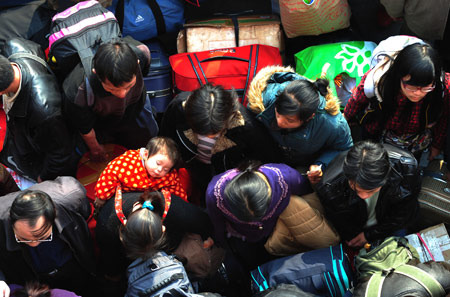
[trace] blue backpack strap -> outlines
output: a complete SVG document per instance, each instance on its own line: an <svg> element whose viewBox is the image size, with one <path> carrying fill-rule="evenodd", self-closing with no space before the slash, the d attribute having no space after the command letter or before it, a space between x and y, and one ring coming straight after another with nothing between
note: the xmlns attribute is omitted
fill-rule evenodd
<svg viewBox="0 0 450 297"><path fill-rule="evenodd" d="M339 288L340 294L341 292L340 296L344 296L346 290L340 280L339 273L337 266L337 264L338 260L334 259L333 252L333 248L330 246L331 259L333 268L333 273L336 281Z"/></svg>

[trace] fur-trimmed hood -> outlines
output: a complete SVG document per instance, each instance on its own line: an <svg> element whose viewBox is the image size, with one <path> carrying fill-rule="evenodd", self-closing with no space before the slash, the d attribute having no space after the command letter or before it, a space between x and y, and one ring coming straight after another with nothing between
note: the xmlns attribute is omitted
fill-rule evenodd
<svg viewBox="0 0 450 297"><path fill-rule="evenodd" d="M269 66L260 70L254 78L251 83L249 87L248 94L248 108L254 113L258 114L264 111L265 109L263 102L263 93L266 89L269 80L277 73L293 73L294 75L293 80L298 79L305 78L295 73L294 69L292 67L276 66ZM340 110L340 104L338 99L332 94L331 89L328 89L328 94L325 96L326 104L324 108L326 112L332 115L338 114Z"/></svg>

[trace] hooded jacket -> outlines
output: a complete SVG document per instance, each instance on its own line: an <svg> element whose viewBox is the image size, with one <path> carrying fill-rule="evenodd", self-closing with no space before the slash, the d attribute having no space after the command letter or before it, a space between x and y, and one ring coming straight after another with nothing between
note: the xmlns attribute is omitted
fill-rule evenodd
<svg viewBox="0 0 450 297"><path fill-rule="evenodd" d="M353 144L349 127L346 120L339 111L339 104L337 100L333 98L330 90L326 98L320 95L320 102L315 114L314 118L309 121L296 130L291 132L280 129L276 126L275 103L277 97L289 83L295 80L307 79L295 73L293 69L289 67L271 66L263 69L257 74L251 83L248 95L249 101L248 108L256 114L256 118L264 124L272 136L284 152L285 162L293 166L301 165L322 164L324 169L338 153L349 149Z"/></svg>

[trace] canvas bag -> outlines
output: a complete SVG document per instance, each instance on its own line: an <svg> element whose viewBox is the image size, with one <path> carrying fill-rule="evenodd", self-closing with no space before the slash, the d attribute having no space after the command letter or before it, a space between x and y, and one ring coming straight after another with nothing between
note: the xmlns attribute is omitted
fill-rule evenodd
<svg viewBox="0 0 450 297"><path fill-rule="evenodd" d="M358 85L362 77L371 67L371 59L372 53L376 47L375 43L368 41L350 41L319 45L309 47L295 54L296 72L303 76L313 80L323 77L327 78L330 83L330 88L336 97L338 94L338 90L341 92L345 89L342 87L348 84L348 80L352 80L354 87ZM341 105L345 106L346 100L351 94L351 90L347 90L348 97L343 94L338 96L341 101ZM342 79L337 79L339 75Z"/></svg>
<svg viewBox="0 0 450 297"><path fill-rule="evenodd" d="M346 296L349 289L353 287L353 273L349 261L340 244L332 247L314 250L273 260L260 266L251 272L252 284L252 292L262 292L281 283L294 284L302 290L316 295L337 297Z"/></svg>
<svg viewBox="0 0 450 297"><path fill-rule="evenodd" d="M147 40L158 36L168 32L178 32L182 27L184 23L184 2L181 0L114 0L112 4L109 8L116 16L124 36L130 35L135 39L141 41Z"/></svg>
<svg viewBox="0 0 450 297"><path fill-rule="evenodd" d="M351 10L348 4L347 0L279 0L280 15L284 30L288 38L307 35L318 35L349 27L350 23Z"/></svg>
<svg viewBox="0 0 450 297"><path fill-rule="evenodd" d="M403 237L390 237L386 239L379 245L368 251L366 249L362 248L355 259L355 266L357 273L358 281L373 274L381 271L385 269L397 268L399 266L408 262L413 259L419 259L419 256L415 248L409 244L407 239Z"/></svg>

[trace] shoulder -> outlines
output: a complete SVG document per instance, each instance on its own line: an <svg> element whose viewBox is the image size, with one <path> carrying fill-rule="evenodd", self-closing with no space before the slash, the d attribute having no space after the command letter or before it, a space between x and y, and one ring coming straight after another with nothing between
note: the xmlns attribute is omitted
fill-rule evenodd
<svg viewBox="0 0 450 297"><path fill-rule="evenodd" d="M85 75L84 70L80 62L68 75L65 79L62 84L63 98L68 100L74 102L76 97L80 95L84 97L85 83Z"/></svg>

